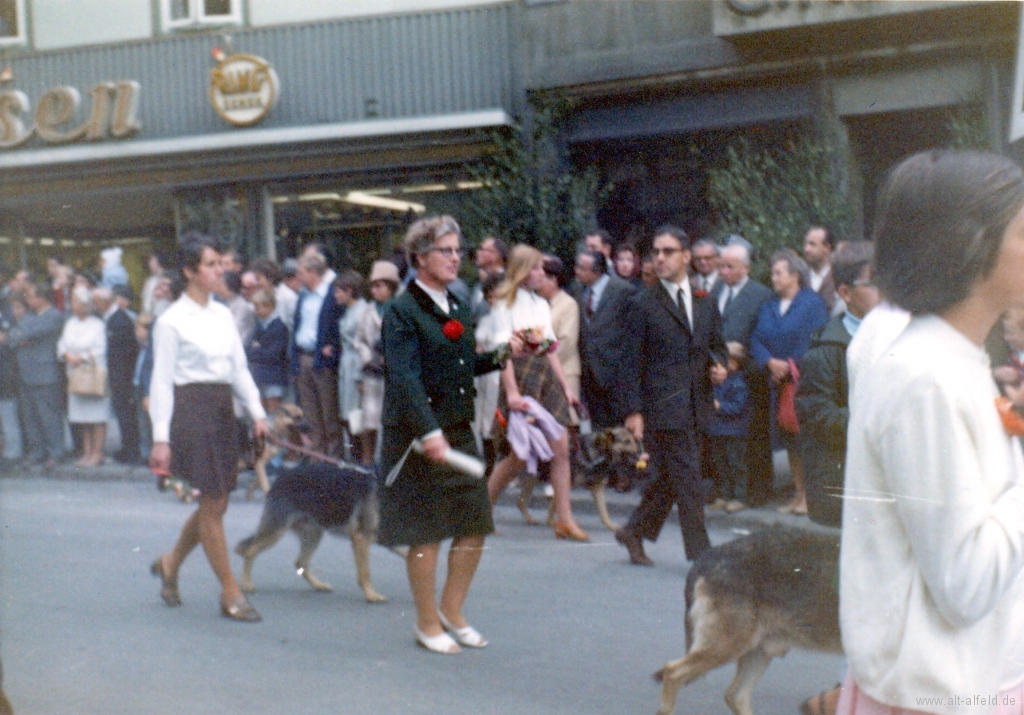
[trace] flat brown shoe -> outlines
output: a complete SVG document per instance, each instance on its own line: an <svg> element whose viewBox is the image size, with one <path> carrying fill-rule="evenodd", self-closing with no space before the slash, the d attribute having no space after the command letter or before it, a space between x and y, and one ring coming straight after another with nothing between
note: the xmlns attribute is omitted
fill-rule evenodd
<svg viewBox="0 0 1024 715"><path fill-rule="evenodd" d="M237 621L254 623L262 620L261 616L249 602L245 596L242 596L230 603L221 602L221 611L223 616Z"/></svg>
<svg viewBox="0 0 1024 715"><path fill-rule="evenodd" d="M151 574L161 579L162 585L160 596L168 607L176 607L182 605L178 589L177 578L171 578L167 576L163 569L162 555L156 559L151 566Z"/></svg>

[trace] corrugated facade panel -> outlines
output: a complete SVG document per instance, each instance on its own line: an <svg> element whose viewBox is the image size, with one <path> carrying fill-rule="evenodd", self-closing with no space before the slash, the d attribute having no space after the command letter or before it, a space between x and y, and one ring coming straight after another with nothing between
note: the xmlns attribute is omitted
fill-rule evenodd
<svg viewBox="0 0 1024 715"><path fill-rule="evenodd" d="M511 3L438 12L426 12L232 31L233 51L263 56L276 70L281 84L280 100L260 127L287 127L364 120L375 115L382 118L403 118L498 108L513 110L518 104L512 79L513 8ZM59 84L77 87L84 97L80 117L86 116L89 88L98 82L131 79L142 85L138 116L144 126L139 136L152 139L223 132L232 129L215 112L207 98L212 48L224 42L219 34L165 36L156 40L29 54L8 59L16 78L0 90L19 89L29 96L33 109L47 89Z"/></svg>

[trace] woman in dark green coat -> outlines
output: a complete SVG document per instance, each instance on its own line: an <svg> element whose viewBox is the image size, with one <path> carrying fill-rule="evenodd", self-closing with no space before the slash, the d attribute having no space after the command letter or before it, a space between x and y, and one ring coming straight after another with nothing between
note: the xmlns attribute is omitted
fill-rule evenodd
<svg viewBox="0 0 1024 715"><path fill-rule="evenodd" d="M461 611L483 549L485 536L494 530L486 481L459 473L443 464L448 449L476 454L471 425L474 415L474 376L501 368L494 353L476 354L469 306L447 291L447 285L457 277L461 258L461 230L452 217L444 216L419 220L409 228L404 246L418 274L405 293L390 302L383 319L382 342L385 366L385 389L382 419L382 469L386 475L399 463L414 439L422 440L423 453L411 452L392 484L380 490L381 516L379 542L385 546L408 545L407 571L417 611L416 641L434 653L459 654L460 646L483 647L488 642L467 623ZM448 571L439 606L435 605L436 572L441 540L454 538L448 557Z"/></svg>

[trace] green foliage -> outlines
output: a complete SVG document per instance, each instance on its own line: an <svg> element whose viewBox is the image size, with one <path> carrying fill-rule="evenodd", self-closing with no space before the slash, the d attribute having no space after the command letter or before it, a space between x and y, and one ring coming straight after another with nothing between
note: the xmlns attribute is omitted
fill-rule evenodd
<svg viewBox="0 0 1024 715"><path fill-rule="evenodd" d="M709 169L708 199L719 212L723 231L742 234L754 247L761 260L758 267L776 250L786 247L801 250L804 233L811 224L827 224L841 237L854 221L851 207L844 195L837 170L837 158L833 149L817 137L807 135L763 145L743 136L736 138L727 149L723 163Z"/></svg>
<svg viewBox="0 0 1024 715"><path fill-rule="evenodd" d="M951 108L947 114L946 126L950 136L950 149L977 150L991 151L991 146L986 113L984 107L978 104L961 105Z"/></svg>
<svg viewBox="0 0 1024 715"><path fill-rule="evenodd" d="M500 236L509 244L526 243L546 252L552 252L566 260L572 258L575 244L592 222L597 206L610 193L610 186L601 186L597 170L591 166L581 173L573 172L560 154L558 140L558 120L565 115L567 104L560 99L537 101L527 123L488 133L496 151L467 168L472 177L484 187L471 193L463 222L468 233L479 238L491 233Z"/></svg>

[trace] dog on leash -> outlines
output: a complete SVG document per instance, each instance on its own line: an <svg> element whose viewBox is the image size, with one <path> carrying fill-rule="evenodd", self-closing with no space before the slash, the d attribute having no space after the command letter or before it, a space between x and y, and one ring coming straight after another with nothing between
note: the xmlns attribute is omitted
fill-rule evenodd
<svg viewBox="0 0 1024 715"><path fill-rule="evenodd" d="M270 484L267 472L267 465L282 450L274 441L296 444L302 444L302 436L309 428L299 407L292 404L283 404L268 415L268 428L272 440L265 441L255 446L255 457L253 461L254 480L247 489L246 498L251 499L256 489L260 488L264 494L269 494Z"/></svg>
<svg viewBox="0 0 1024 715"><path fill-rule="evenodd" d="M593 449L600 458L600 469L589 469L587 487L591 492L600 521L610 530L614 532L619 528L609 517L605 492L609 482L609 475L617 470L641 470L646 468L648 458L630 432L621 426L598 431L592 436ZM542 523L531 515L528 507L538 480L536 475L520 474L520 493L517 501L517 505L527 524L536 525ZM555 508L554 501L550 500L546 524L553 525Z"/></svg>
<svg viewBox="0 0 1024 715"><path fill-rule="evenodd" d="M783 656L791 647L841 653L838 613L838 536L775 526L705 551L693 565L686 579L686 656L668 663L653 676L663 684L659 715L672 715L680 687L729 662L737 662L737 673L725 693L725 702L735 715L753 715L750 694L773 658Z"/></svg>
<svg viewBox="0 0 1024 715"><path fill-rule="evenodd" d="M367 601L373 603L385 602L386 598L374 589L370 577L369 556L371 544L375 541L378 522L378 509L375 491L376 473L372 470L344 463L307 461L294 468L282 470L267 493L263 513L256 533L239 543L234 550L245 559L240 585L243 591L253 592L252 569L256 557L276 543L289 530L294 531L300 539L300 552L295 564L299 574L317 591L331 591L332 587L315 576L310 569L310 561L325 531L338 535L348 535L352 543L358 583ZM298 407L287 405L275 412L271 436L291 435L302 429L302 414ZM257 473L266 478L265 467L276 447L268 443L257 463Z"/></svg>

